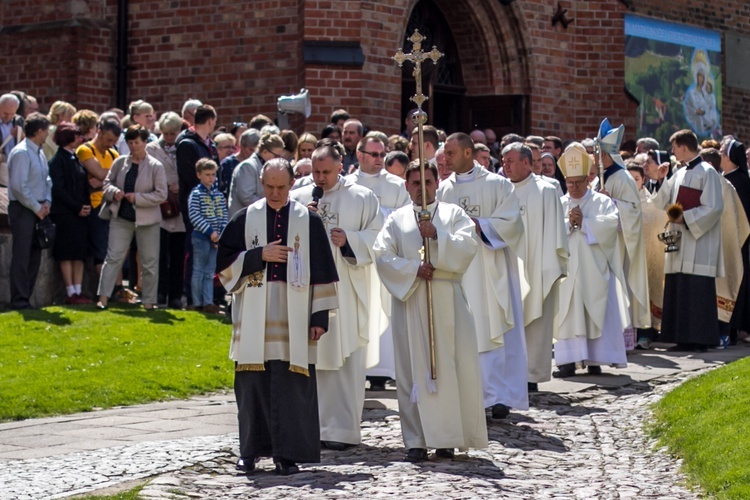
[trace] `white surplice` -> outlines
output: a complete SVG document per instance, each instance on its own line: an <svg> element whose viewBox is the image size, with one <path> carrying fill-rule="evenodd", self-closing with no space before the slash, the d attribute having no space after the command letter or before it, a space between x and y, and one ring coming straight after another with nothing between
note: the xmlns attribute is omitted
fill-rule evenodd
<svg viewBox="0 0 750 500"><path fill-rule="evenodd" d="M509 180L482 168L475 167L468 173L458 175L454 173L441 183L437 195L439 200L456 204L481 226L482 237L474 230L473 235L480 247L463 279L464 288L475 318L477 339L481 362L485 406L489 407L499 403L517 409L528 409L527 362L522 305L523 298L521 289L524 278L522 270L519 279L511 279L523 266L518 255L525 255L524 230L518 199Z"/></svg>
<svg viewBox="0 0 750 500"><path fill-rule="evenodd" d="M579 206L584 217L580 228L572 228L566 215L565 223L569 239L570 257L567 277L561 282L559 290L560 307L559 311L560 325L555 346L555 363L559 365L584 361L588 365L612 365L623 368L627 363L623 330L629 323L627 299L624 292L624 275L618 239L618 210L610 198L588 190L581 199L572 199L569 193L561 199L565 215L574 207Z"/></svg>
<svg viewBox="0 0 750 500"><path fill-rule="evenodd" d="M443 202L429 205L438 238L429 242L431 262L435 269L431 284L433 301L436 367L437 380L431 380L426 282L416 276L422 260L423 240L419 232L416 214L422 207L408 206L392 212L379 236L375 247L377 267L382 281L393 297L393 314L397 392L402 432L406 448L486 448L487 435L474 323L461 283L462 278L476 253L477 245L473 238L474 224L460 208Z"/></svg>
<svg viewBox="0 0 750 500"><path fill-rule="evenodd" d="M552 345L558 324L557 317L558 302L557 289L560 280L567 273L568 253L568 239L565 231L564 216L560 199L554 186L542 178L531 173L525 180L513 184L515 193L519 200L521 217L524 224L524 239L526 254L520 256L524 263L524 270L529 289L524 298L523 307L528 365L528 381L536 383L549 381L551 377Z"/></svg>
<svg viewBox="0 0 750 500"><path fill-rule="evenodd" d="M626 170L615 164L608 169L617 169L609 175L605 170L605 188L617 206L619 214L621 231L619 235L621 244L623 248L623 267L627 281L627 286L631 308L631 325L635 328L649 328L651 324L651 316L645 246L643 238L641 198L634 180Z"/></svg>
<svg viewBox="0 0 750 500"><path fill-rule="evenodd" d="M377 274L371 282L374 289L372 295L374 299L377 295L377 290L380 290L380 305L373 303L370 308L370 321L371 325L370 340L367 347L366 376L395 378L395 365L393 348L392 327L390 321L392 310L390 293L383 287ZM386 218L394 210L410 204L411 202L403 179L382 169L378 174L368 174L359 170L346 176L347 180L354 182L373 191L380 202L380 208ZM377 315L374 311L381 311Z"/></svg>
<svg viewBox="0 0 750 500"><path fill-rule="evenodd" d="M721 217L724 207L721 189L721 177L715 169L705 162L701 162L692 168L682 167L675 172L673 176L665 181L654 199L654 205L663 210L676 201L680 185L702 190L699 207L684 211L683 216L685 224L669 224L669 230L678 230L682 232L678 251L665 253L665 274L680 273L713 277L724 276L724 264L721 234Z"/></svg>
<svg viewBox="0 0 750 500"><path fill-rule="evenodd" d="M338 182L330 189L326 191L318 202L318 212L326 228L329 238L331 229L338 228L345 230L347 241L345 248L331 245L338 276L339 309L330 314L328 331L318 342L317 360L319 409L321 432L321 440L357 444L361 441L360 430L361 414L364 402L364 359L370 331L368 312L372 301L370 281L374 271L374 254L372 248L384 221L377 198L371 191L339 177ZM290 192L291 198L306 205L312 202L313 184Z"/></svg>

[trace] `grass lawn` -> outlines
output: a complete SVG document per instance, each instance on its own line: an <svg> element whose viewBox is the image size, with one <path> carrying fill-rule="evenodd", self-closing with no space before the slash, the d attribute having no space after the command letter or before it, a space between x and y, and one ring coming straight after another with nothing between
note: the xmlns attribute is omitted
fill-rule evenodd
<svg viewBox="0 0 750 500"><path fill-rule="evenodd" d="M111 495L87 495L74 497L72 500L138 500L141 498L139 494L145 485L142 485L137 487L130 490L124 492Z"/></svg>
<svg viewBox="0 0 750 500"><path fill-rule="evenodd" d="M694 483L699 485L711 497L722 499L750 499L750 358L745 358L687 382L671 392L654 406L656 422L652 429L653 435L674 454L684 459L684 469Z"/></svg>
<svg viewBox="0 0 750 500"><path fill-rule="evenodd" d="M107 311L98 311L93 306L53 307L36 310L0 313L0 421L73 413L100 408L185 397L229 387L232 382L232 362L227 357L232 326L223 316L207 316L196 312L169 310L145 311L135 306L112 304Z"/></svg>

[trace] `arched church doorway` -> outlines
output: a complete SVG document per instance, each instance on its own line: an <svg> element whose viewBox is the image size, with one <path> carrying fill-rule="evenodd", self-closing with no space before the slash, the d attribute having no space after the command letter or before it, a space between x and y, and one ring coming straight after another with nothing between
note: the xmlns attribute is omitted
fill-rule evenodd
<svg viewBox="0 0 750 500"><path fill-rule="evenodd" d="M474 128L493 129L498 137L511 132L527 135L529 127L529 100L527 95L517 94L490 94L492 87L499 88L492 82L485 79L478 88L473 73L465 74L456 39L466 46L461 48L465 54L477 54L472 64L477 65L477 57L482 58L485 64L491 65L491 53L485 53L486 47L477 36L466 37L466 22L453 27L444 14L449 5L456 7L455 2L462 4L462 12L467 13L463 0L420 0L414 7L410 16L402 45L404 52L411 52L412 44L408 39L417 28L426 39L421 45L426 52L435 46L445 55L435 65L429 60L422 65L422 90L430 99L422 106L428 115L428 123L444 130L449 134L458 131L468 132ZM410 110L416 107L409 99L417 92L412 63L404 63L402 73L401 115L403 128L403 119ZM504 43L499 33L491 33L483 40L488 44L500 44ZM476 14L492 19L501 14L490 9ZM487 68L488 75L494 68Z"/></svg>
<svg viewBox="0 0 750 500"><path fill-rule="evenodd" d="M412 43L406 39L417 29L426 39L422 44L423 49L428 52L435 45L444 55L435 65L430 60L422 64L422 92L430 98L423 106L428 115L428 123L451 133L461 129L461 103L466 91L463 80L457 47L447 21L433 0L420 0L413 9L407 27L404 40L402 45L404 52L411 52ZM414 64L404 63L402 75L402 117L416 107L409 99L416 94L416 84L413 74Z"/></svg>

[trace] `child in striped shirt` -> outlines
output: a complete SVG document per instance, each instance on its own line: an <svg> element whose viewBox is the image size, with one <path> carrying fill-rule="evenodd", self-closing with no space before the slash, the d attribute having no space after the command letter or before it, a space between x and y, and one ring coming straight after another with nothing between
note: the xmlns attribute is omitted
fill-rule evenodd
<svg viewBox="0 0 750 500"><path fill-rule="evenodd" d="M217 165L212 159L202 158L196 164L197 176L200 182L190 193L188 200L189 219L194 228L191 238L193 250L193 269L191 282L193 305L194 309L215 314L219 312L219 307L213 304L213 295L214 287L213 280L216 263L217 251L217 244L220 235L227 223L228 217L226 201L223 194L216 188Z"/></svg>

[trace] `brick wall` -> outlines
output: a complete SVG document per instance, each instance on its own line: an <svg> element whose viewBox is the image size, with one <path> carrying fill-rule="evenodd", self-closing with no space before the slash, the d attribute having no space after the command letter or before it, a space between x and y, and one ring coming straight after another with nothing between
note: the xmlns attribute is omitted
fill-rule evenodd
<svg viewBox="0 0 750 500"><path fill-rule="evenodd" d="M172 0L166 1L130 0L128 100L142 98L152 103L158 112L179 109L186 97L198 98L217 107L220 124L249 120L256 113L276 116L276 97L309 88L314 114L307 120L296 118L292 122L298 132L307 129L318 135L331 111L342 106L374 128L395 132L401 127L401 73L391 57L404 38L408 16L418 0ZM550 25L558 0L522 0L506 6L495 0L435 0L452 30L462 62L462 70L467 96L519 94L530 95L530 132L579 138L593 135L604 115L615 123L626 123L629 138L635 131L636 107L624 93L624 5L616 0L559 1L573 22L566 28ZM1 34L0 64L8 69L0 74L0 89L22 89L40 98L43 110L59 98L100 111L115 104L115 74L116 0L32 0L22 3L3 3L0 18L3 27L78 20L84 24L49 30L40 25L28 33ZM750 4L743 0L717 0L713 2L634 0L637 15L750 36ZM366 59L363 67L305 65L302 61L302 41L333 40L360 43ZM750 93L724 86L723 128L750 142Z"/></svg>

